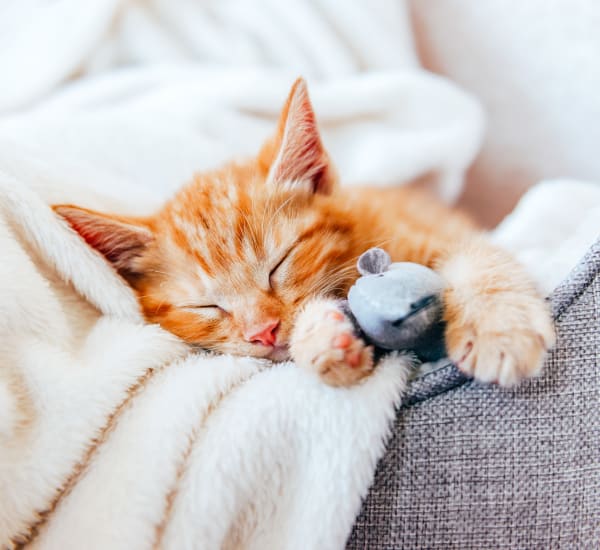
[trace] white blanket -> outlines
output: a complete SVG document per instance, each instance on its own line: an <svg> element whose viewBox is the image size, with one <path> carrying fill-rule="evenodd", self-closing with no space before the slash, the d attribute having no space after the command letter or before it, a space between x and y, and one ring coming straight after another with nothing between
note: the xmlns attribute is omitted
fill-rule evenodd
<svg viewBox="0 0 600 550"><path fill-rule="evenodd" d="M37 2L19 2L0 8L0 75L0 340L0 546L20 539L40 548L342 548L371 479L404 385L407 362L397 358L385 362L365 384L349 390L330 389L289 363L271 368L256 360L193 354L158 327L142 325L134 298L122 281L51 213L45 203L70 202L113 211L148 212L193 173L236 155L253 153L271 130L292 79L300 72L307 76L327 144L346 184L366 182L392 184L434 173L439 194L448 200L458 195L464 172L478 150L483 127L481 110L473 99L449 83L417 69L406 16L401 4L381 0L348 4L341 13L334 1L183 2L160 0L137 2L61 0L32 15L27 8ZM518 250L519 217L505 232L505 242ZM567 260L556 271L566 274Z"/></svg>
<svg viewBox="0 0 600 550"><path fill-rule="evenodd" d="M346 184L365 183L393 184L436 173L439 192L450 200L459 194L463 174L477 152L483 130L483 115L478 103L450 83L417 68L404 4L387 0L361 1L339 5L336 1L223 0L149 0L142 3L111 0L62 0L51 3L32 0L0 8L0 76L0 135L38 151L37 156L89 164L90 171L102 170L106 186L122 187L118 181L125 177L163 198L195 172L236 156L256 153L262 140L272 131L289 87L298 75L306 76L327 146Z"/></svg>
<svg viewBox="0 0 600 550"><path fill-rule="evenodd" d="M562 179L541 182L532 188L523 196L514 210L493 232L492 237L496 243L513 252L535 278L541 290L548 294L563 280L587 251L600 237L600 185L596 183Z"/></svg>
<svg viewBox="0 0 600 550"><path fill-rule="evenodd" d="M189 353L177 340L155 326L142 326L134 297L113 271L52 213L36 193L4 173L0 177L0 248L4 254L0 270L0 495L0 544L23 540L41 548L257 548L342 548L369 485L405 383L408 362L392 356L365 383L349 390L331 389L289 363L270 368L259 360ZM517 213L504 232L511 236L510 225L527 230L527 218ZM552 259L558 273L565 273L571 265ZM534 239L529 234L529 254Z"/></svg>
<svg viewBox="0 0 600 550"><path fill-rule="evenodd" d="M3 548L10 539L30 541L40 548L240 548L334 548L343 546L371 478L404 384L406 360L389 360L368 383L350 390L333 390L289 363L265 370L266 364L254 359L190 353L176 338L154 326L142 326L132 292L34 193L5 175L0 182L0 240L4 258L0 275L1 324L0 389L0 544ZM106 315L100 316L80 295L85 295Z"/></svg>

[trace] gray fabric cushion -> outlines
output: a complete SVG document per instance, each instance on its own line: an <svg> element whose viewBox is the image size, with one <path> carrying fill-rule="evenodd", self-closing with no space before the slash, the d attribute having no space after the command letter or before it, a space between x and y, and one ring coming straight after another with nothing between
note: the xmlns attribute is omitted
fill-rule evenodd
<svg viewBox="0 0 600 550"><path fill-rule="evenodd" d="M466 380L451 364L413 381L398 415L393 434L347 545L348 549L381 549L582 548L600 548L600 281L600 243L597 243L564 283L550 296L558 333L558 344L548 359L543 375L510 391Z"/></svg>

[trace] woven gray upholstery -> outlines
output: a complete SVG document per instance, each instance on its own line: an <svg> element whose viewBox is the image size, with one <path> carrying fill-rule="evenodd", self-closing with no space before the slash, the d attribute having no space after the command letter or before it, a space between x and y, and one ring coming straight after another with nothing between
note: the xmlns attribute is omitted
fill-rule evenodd
<svg viewBox="0 0 600 550"><path fill-rule="evenodd" d="M511 391L468 381L449 365L414 381L398 414L393 434L347 545L348 549L399 549L600 548L600 277L600 243L597 243L579 265L551 296L558 334L558 343L548 360L541 378L529 381Z"/></svg>

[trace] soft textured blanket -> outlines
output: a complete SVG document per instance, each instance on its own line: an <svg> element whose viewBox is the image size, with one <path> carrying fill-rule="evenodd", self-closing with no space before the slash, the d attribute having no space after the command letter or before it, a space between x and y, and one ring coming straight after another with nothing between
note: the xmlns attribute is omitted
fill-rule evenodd
<svg viewBox="0 0 600 550"><path fill-rule="evenodd" d="M405 384L408 362L395 356L385 360L365 383L349 390L331 389L289 363L274 367L257 360L193 353L158 327L141 325L136 303L127 286L48 207L35 191L4 173L0 178L0 239L3 256L0 272L0 341L0 544L28 542L43 548L188 548L342 548L372 476ZM515 226L523 228L527 218L516 216Z"/></svg>
<svg viewBox="0 0 600 550"><path fill-rule="evenodd" d="M64 0L52 3L34 0L0 7L0 75L0 135L35 151L36 155L71 164L74 159L104 173L105 186L119 188L118 181L127 178L163 198L197 170L212 166L236 155L256 153L262 140L272 131L291 82L300 74L307 78L326 144L345 183L393 184L435 173L438 192L448 199L458 196L464 172L479 148L484 120L478 103L447 81L418 69L404 4L382 0L354 2L343 7L330 0L304 1L252 0L190 2L186 0L150 0L144 3L124 0Z"/></svg>
<svg viewBox="0 0 600 550"><path fill-rule="evenodd" d="M403 388L407 361L391 358L367 383L350 390L334 390L289 363L268 369L258 360L192 353L169 334L154 326L140 325L136 303L126 285L29 189L4 175L0 187L0 236L3 258L0 281L2 311L0 333L0 547L24 541L41 548L335 548L343 545L369 484Z"/></svg>

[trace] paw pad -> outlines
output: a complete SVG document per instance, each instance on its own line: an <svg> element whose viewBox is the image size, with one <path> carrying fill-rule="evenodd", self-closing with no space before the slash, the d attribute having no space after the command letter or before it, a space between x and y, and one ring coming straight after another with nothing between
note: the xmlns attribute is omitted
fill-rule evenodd
<svg viewBox="0 0 600 550"><path fill-rule="evenodd" d="M333 341L333 347L340 349L345 349L349 347L352 342L352 336L348 333L343 333L336 336Z"/></svg>
<svg viewBox="0 0 600 550"><path fill-rule="evenodd" d="M341 312L332 310L327 313L327 317L335 321L342 321L344 320L344 316Z"/></svg>

